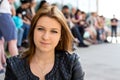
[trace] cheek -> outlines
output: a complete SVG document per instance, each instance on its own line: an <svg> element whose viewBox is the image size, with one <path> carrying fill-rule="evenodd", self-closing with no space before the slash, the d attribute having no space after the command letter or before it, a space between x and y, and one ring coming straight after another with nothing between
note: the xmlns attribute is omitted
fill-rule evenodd
<svg viewBox="0 0 120 80"><path fill-rule="evenodd" d="M34 41L38 40L39 36L37 32L35 30L34 35Z"/></svg>
<svg viewBox="0 0 120 80"><path fill-rule="evenodd" d="M32 38L34 38L34 42L35 46L38 46L40 39L39 35L36 33L34 33L34 37Z"/></svg>
<svg viewBox="0 0 120 80"><path fill-rule="evenodd" d="M61 36L59 35L60 36L56 36L56 39L54 36L53 41L56 42L56 44L58 44L60 40Z"/></svg>

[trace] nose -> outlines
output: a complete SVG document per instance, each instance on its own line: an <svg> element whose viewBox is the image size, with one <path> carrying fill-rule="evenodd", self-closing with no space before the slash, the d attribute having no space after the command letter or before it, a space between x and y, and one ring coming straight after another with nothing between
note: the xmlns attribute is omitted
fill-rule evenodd
<svg viewBox="0 0 120 80"><path fill-rule="evenodd" d="M43 40L48 40L50 37L50 33L48 32L44 32L43 37L42 35Z"/></svg>

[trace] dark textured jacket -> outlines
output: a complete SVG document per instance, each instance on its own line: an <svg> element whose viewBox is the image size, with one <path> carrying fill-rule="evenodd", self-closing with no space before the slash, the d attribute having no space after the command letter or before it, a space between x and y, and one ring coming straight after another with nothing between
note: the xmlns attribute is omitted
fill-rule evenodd
<svg viewBox="0 0 120 80"><path fill-rule="evenodd" d="M83 79L84 75L84 74L81 67L78 55L74 53L72 54L67 53L69 52L58 51L56 52L55 53L55 63L52 70L45 76L45 80L85 80ZM16 57L12 57L8 59L7 60L7 64L5 76L5 80L41 80L31 72L29 64L27 62L26 58L21 58L17 56Z"/></svg>

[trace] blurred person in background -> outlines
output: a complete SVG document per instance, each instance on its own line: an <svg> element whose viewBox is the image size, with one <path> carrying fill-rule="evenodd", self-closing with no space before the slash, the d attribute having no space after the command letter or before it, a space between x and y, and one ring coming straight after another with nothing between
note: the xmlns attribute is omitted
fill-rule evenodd
<svg viewBox="0 0 120 80"><path fill-rule="evenodd" d="M17 42L17 34L15 25L13 20L12 19L11 14L12 16L12 8L11 3L15 1L13 0L1 0L0 5L0 52L1 50L0 55L0 72L3 72L3 67L1 66L2 64L2 60L4 56L2 55L5 55L4 50L4 41L5 39L5 43L6 41L8 45L8 49L11 56L13 56L18 55Z"/></svg>
<svg viewBox="0 0 120 80"><path fill-rule="evenodd" d="M96 29L97 31L97 39L99 43L107 42L106 32L105 27L105 20L104 16L98 16L97 20L97 24L98 24Z"/></svg>
<svg viewBox="0 0 120 80"><path fill-rule="evenodd" d="M111 20L111 37L117 37L117 31L118 21L117 17L116 19L114 14L113 17Z"/></svg>
<svg viewBox="0 0 120 80"><path fill-rule="evenodd" d="M24 31L23 36L22 42L22 46L26 48L29 46L29 43L27 39L28 34L31 22L31 21L33 17L32 13L30 9L30 5L32 0L20 0L21 4L19 8L17 8L16 13L16 15L20 17L21 18L22 18L23 23L22 27Z"/></svg>
<svg viewBox="0 0 120 80"><path fill-rule="evenodd" d="M95 12L91 12L86 21L89 26L89 32L91 36L91 40L94 41L91 43L95 44L99 43L97 41L97 35L96 26L98 22L97 21L97 13Z"/></svg>
<svg viewBox="0 0 120 80"><path fill-rule="evenodd" d="M18 51L19 53L21 49L22 52L22 47L21 47L23 35L24 31L22 27L23 23L22 19L20 18L22 17L16 16L16 12L14 4L15 0L9 0L10 6L11 4L12 17L13 20L16 26L17 36L17 45Z"/></svg>
<svg viewBox="0 0 120 80"><path fill-rule="evenodd" d="M10 3L10 1L15 1L13 0L3 0L0 6L0 26L4 26L2 27L0 27L0 39L3 37L6 42L7 40L8 44L8 48L11 55L13 56L18 54L17 45L17 35L15 26L14 21L13 21L11 16L12 14L12 9ZM6 6L7 5L9 6Z"/></svg>
<svg viewBox="0 0 120 80"><path fill-rule="evenodd" d="M41 0L39 4L38 3L38 7L37 12L40 8L48 6L50 4L45 0Z"/></svg>
<svg viewBox="0 0 120 80"><path fill-rule="evenodd" d="M69 8L67 5L64 5L62 8L62 12L64 15L66 19L67 23L69 27L70 28L71 28L71 24L70 26L71 20Z"/></svg>
<svg viewBox="0 0 120 80"><path fill-rule="evenodd" d="M74 15L71 20L72 20L73 24L74 22L74 27L71 28L73 34L75 38L77 38L79 41L78 47L87 47L90 46L86 44L85 45L83 36L84 32L84 27L85 23L84 25L85 21L86 20L82 20L82 17L81 12L78 8L75 13L74 14Z"/></svg>
<svg viewBox="0 0 120 80"><path fill-rule="evenodd" d="M35 11L36 7L36 0L32 0L30 4L30 8L32 15L33 18L36 13Z"/></svg>

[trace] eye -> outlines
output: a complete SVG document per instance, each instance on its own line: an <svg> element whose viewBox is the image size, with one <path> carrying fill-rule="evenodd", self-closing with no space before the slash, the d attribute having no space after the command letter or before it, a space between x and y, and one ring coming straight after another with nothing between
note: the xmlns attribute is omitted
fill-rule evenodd
<svg viewBox="0 0 120 80"><path fill-rule="evenodd" d="M58 33L58 31L53 30L50 32L54 33Z"/></svg>
<svg viewBox="0 0 120 80"><path fill-rule="evenodd" d="M39 30L40 30L40 31L45 29L39 27L39 28L36 29Z"/></svg>

